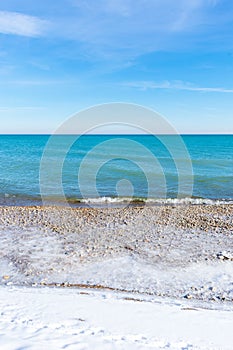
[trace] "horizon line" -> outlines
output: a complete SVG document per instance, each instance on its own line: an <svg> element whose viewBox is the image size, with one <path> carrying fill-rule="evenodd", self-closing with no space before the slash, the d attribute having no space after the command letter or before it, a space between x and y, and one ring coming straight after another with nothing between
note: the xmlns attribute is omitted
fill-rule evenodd
<svg viewBox="0 0 233 350"><path fill-rule="evenodd" d="M113 135L120 136L125 136L123 135L130 136L147 136L160 135L173 136L177 135L182 136L221 136L233 136L233 133L156 133L126 133L87 133L83 134L73 133L63 133L59 134L53 133L0 133L0 136L53 136L104 136L115 136Z"/></svg>

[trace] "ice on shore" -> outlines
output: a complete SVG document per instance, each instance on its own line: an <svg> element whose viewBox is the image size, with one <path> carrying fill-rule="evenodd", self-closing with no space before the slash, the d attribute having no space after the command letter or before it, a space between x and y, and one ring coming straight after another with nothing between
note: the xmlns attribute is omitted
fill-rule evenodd
<svg viewBox="0 0 233 350"><path fill-rule="evenodd" d="M127 243L127 238L120 238L124 244L123 249L118 251L118 242L113 236L112 256L102 256L103 249L99 241L95 241L95 248L93 252L93 241L84 250L82 246L85 236L69 234L63 235L55 233L49 230L44 230L31 227L22 229L12 228L1 230L0 273L0 284L7 285L56 285L60 284L71 285L83 284L88 285L99 285L125 291L133 291L155 295L213 301L233 301L233 263L231 259L225 260L218 257L224 257L224 253L219 253L218 242L219 237L206 233L195 235L177 231L172 243L167 241L166 237L162 240L164 247L155 250L149 244L132 249ZM208 247L210 252L216 249L214 259L207 261L202 259L198 260L199 249L200 243L205 254ZM193 253L196 259L189 259ZM100 244L100 253L96 253Z"/></svg>

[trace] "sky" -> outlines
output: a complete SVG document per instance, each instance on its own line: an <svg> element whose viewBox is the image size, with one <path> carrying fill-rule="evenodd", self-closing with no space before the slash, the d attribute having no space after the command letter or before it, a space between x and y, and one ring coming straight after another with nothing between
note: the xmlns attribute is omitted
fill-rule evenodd
<svg viewBox="0 0 233 350"><path fill-rule="evenodd" d="M81 110L97 104L113 102L125 102L138 104L153 109L165 117L179 133L233 133L233 2L229 0L67 0L50 1L46 0L35 1L26 0L1 0L0 8L0 133L51 133L67 118Z"/></svg>

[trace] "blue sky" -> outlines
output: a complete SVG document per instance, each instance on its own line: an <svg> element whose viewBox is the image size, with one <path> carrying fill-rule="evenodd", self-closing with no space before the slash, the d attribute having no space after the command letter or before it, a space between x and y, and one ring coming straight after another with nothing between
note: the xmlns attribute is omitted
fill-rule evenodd
<svg viewBox="0 0 233 350"><path fill-rule="evenodd" d="M50 133L69 116L84 108L107 102L127 102L140 104L154 109L166 117L180 133L233 133L233 2L228 0L64 0L54 1L8 0L0 3L0 107L1 133Z"/></svg>

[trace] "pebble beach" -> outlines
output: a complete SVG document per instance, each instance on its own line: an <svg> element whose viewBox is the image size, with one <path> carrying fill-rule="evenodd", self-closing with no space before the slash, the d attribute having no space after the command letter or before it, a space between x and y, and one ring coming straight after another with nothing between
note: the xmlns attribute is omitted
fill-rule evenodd
<svg viewBox="0 0 233 350"><path fill-rule="evenodd" d="M216 302L233 302L233 246L232 242L233 232L233 204L195 205L130 206L123 208L76 208L54 207L0 207L0 225L1 239L0 243L1 275L1 285L29 286L77 287L115 290L161 296Z"/></svg>

